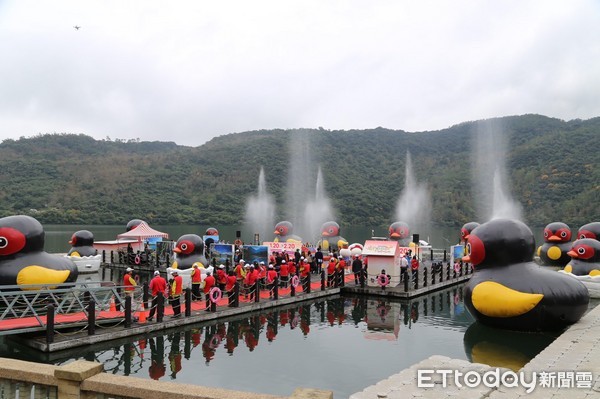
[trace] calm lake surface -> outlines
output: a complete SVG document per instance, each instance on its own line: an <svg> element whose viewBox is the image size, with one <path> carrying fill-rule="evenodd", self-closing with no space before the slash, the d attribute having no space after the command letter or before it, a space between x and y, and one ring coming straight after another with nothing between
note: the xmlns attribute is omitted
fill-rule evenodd
<svg viewBox="0 0 600 399"><path fill-rule="evenodd" d="M54 364L63 364L78 359L102 362L109 373L239 390L282 395L289 395L299 386L333 390L335 398L344 398L396 373L434 354L486 363L495 366L520 368L556 338L549 334L527 334L488 329L475 322L464 306L462 298L462 285L410 301L394 302L376 298L341 296L268 312L254 313L232 319L183 327L179 329L103 343L60 353L46 354L22 346L5 337L0 339L0 356Z"/></svg>
<svg viewBox="0 0 600 399"><path fill-rule="evenodd" d="M117 235L125 232L125 226L85 225L54 225L48 224L43 226L45 231L45 248L46 252L61 253L67 252L70 248L68 242L75 231L82 230L88 230L92 232L96 241L115 240ZM447 249L452 245L458 244L461 226L456 227L449 227L433 228L429 231L419 233L420 239L428 241L435 248ZM362 244L373 236L382 237L387 237L389 226L379 227L354 226L348 227L344 226L341 235L350 243L358 242ZM168 233L171 240L176 240L184 234L197 234L202 236L208 227L212 227L207 225L150 225L154 229ZM243 230L243 226L212 226L218 228L221 239L233 243L236 237L236 231L241 231L243 240L250 243L253 237ZM532 228L537 244L542 243L543 228ZM261 241L271 241L274 236L261 237Z"/></svg>
<svg viewBox="0 0 600 399"><path fill-rule="evenodd" d="M113 341L61 353L44 354L19 345L5 337L0 338L0 356L54 364L65 364L77 358L102 362L109 373L270 394L289 395L299 386L333 390L335 398L345 398L434 354L516 369L521 367L556 338L550 334L524 334L486 328L476 323L463 305L462 285L410 301L394 302L375 298L342 296L268 312L250 314L238 318L183 327L177 330ZM126 229L122 226L67 226L45 225L47 252L66 252L69 248L68 241L75 230L85 229L92 231L97 240L111 240ZM445 248L457 241L457 229L440 229L428 238L435 248ZM151 226L156 229L169 233L173 240L186 233L203 234L207 226ZM371 236L371 228L345 229L343 235L349 242L362 242ZM238 227L219 228L222 239L233 240ZM105 279L120 281L121 271L105 269ZM100 280L103 273L79 276L89 280ZM374 234L385 237L386 229L382 228Z"/></svg>

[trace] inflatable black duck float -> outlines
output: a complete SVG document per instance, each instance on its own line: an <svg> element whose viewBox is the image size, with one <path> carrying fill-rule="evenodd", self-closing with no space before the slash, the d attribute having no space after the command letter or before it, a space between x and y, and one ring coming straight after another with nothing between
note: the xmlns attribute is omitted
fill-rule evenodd
<svg viewBox="0 0 600 399"><path fill-rule="evenodd" d="M327 250L331 252L335 252L342 248L347 248L349 243L346 239L340 236L340 226L335 221L330 221L323 224L321 228L321 234L322 238L319 243L322 250Z"/></svg>
<svg viewBox="0 0 600 399"><path fill-rule="evenodd" d="M592 222L580 227L577 234L577 239L589 238L597 240L600 240L600 222Z"/></svg>
<svg viewBox="0 0 600 399"><path fill-rule="evenodd" d="M217 229L213 227L209 227L205 232L204 237L205 250L205 254L209 254L210 253L210 249L212 245L217 243L219 239L219 233Z"/></svg>
<svg viewBox="0 0 600 399"><path fill-rule="evenodd" d="M93 233L87 230L79 230L73 234L69 243L72 247L67 254L69 256L84 257L89 256L93 256L97 255L97 249L93 247L94 242L94 238Z"/></svg>
<svg viewBox="0 0 600 399"><path fill-rule="evenodd" d="M579 276L589 275L590 276L600 276L600 241L589 238L585 238L574 241L571 249L568 253L571 259L565 267L563 271Z"/></svg>
<svg viewBox="0 0 600 399"><path fill-rule="evenodd" d="M505 219L494 219L474 229L469 236L467 255L462 259L475 265L475 272L466 287L465 294L465 304L474 317L485 325L511 330L528 331L542 331L559 330L579 320L586 310L589 302L589 295L585 285L572 277L543 268L533 262L535 244L532 232L525 224L517 220Z"/></svg>
<svg viewBox="0 0 600 399"><path fill-rule="evenodd" d="M41 224L33 217L22 215L0 218L0 285L56 284L72 282L76 281L78 274L77 266L70 260L64 257L48 254L44 249L45 232Z"/></svg>
<svg viewBox="0 0 600 399"><path fill-rule="evenodd" d="M140 219L133 219L129 221L126 226L126 232L128 232L132 230L145 221L142 220Z"/></svg>
<svg viewBox="0 0 600 399"><path fill-rule="evenodd" d="M408 247L411 241L410 229L408 224L402 221L398 221L393 223L389 226L388 235L390 240L398 241L398 244L403 247Z"/></svg>
<svg viewBox="0 0 600 399"><path fill-rule="evenodd" d="M469 222L465 224L461 227L460 234L460 242L464 242L466 243L472 230L479 226L480 224L476 222Z"/></svg>
<svg viewBox="0 0 600 399"><path fill-rule="evenodd" d="M274 238L274 242L293 242L302 243L302 239L298 236L293 234L293 224L288 221L282 221L276 224L274 233L276 237Z"/></svg>
<svg viewBox="0 0 600 399"><path fill-rule="evenodd" d="M554 222L547 225L544 230L544 244L538 248L538 255L543 265L560 266L565 266L571 259L567 253L571 249L572 243L570 242L572 233L568 225L561 222Z"/></svg>
<svg viewBox="0 0 600 399"><path fill-rule="evenodd" d="M182 270L190 269L197 262L199 267L208 267L209 263L204 254L204 243L202 238L195 234L187 234L180 237L177 241L173 251L176 255L172 267Z"/></svg>

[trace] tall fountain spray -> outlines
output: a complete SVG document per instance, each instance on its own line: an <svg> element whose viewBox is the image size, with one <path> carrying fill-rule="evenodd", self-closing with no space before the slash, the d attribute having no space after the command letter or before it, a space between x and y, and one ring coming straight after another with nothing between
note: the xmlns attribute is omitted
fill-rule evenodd
<svg viewBox="0 0 600 399"><path fill-rule="evenodd" d="M497 218L521 219L522 213L520 204L514 200L510 194L506 170L506 140L501 122L497 120L478 121L475 131L474 149L473 153L474 157L473 179L476 184L474 194L480 220L485 221Z"/></svg>
<svg viewBox="0 0 600 399"><path fill-rule="evenodd" d="M306 204L313 195L314 189L312 182L314 178L314 172L311 172L313 163L310 145L310 132L303 130L295 130L290 132L290 139L288 142L289 159L288 168L288 175L286 191L284 214L286 219L292 223L294 227L294 233L298 235L304 239L308 232L304 224L305 208Z"/></svg>
<svg viewBox="0 0 600 399"><path fill-rule="evenodd" d="M414 174L411 154L407 150L405 173L405 184L397 203L395 215L397 221L405 221L409 226L412 233L422 233L428 230L431 216L431 206L430 193L426 184L417 181Z"/></svg>
<svg viewBox="0 0 600 399"><path fill-rule="evenodd" d="M324 222L334 219L334 213L332 209L331 202L326 193L324 180L321 168L319 165L317 173L317 177L314 198L307 201L305 209L303 227L306 231L305 239L312 242L317 242L320 238L320 229Z"/></svg>
<svg viewBox="0 0 600 399"><path fill-rule="evenodd" d="M256 195L251 196L248 200L246 205L245 222L248 230L252 233L258 233L261 241L269 241L272 239L275 213L275 203L273 197L267 192L265 175L263 167L261 167L258 182L258 191Z"/></svg>
<svg viewBox="0 0 600 399"><path fill-rule="evenodd" d="M283 214L294 226L294 233L300 236L303 240L317 242L314 240L320 238L320 226L326 221L332 219L334 215L329 198L327 197L323 175L320 168L316 171L314 167L315 163L313 156L314 149L311 145L312 132L305 130L295 130L290 133L288 175L285 208Z"/></svg>

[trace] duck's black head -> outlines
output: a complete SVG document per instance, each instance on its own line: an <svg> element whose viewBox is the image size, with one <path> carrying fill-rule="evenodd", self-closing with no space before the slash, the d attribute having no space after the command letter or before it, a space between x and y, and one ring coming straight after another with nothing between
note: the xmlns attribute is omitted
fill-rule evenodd
<svg viewBox="0 0 600 399"><path fill-rule="evenodd" d="M533 234L527 225L520 221L511 219L494 219L475 228L470 235L467 244L467 256L465 260L470 262L479 268L501 266L517 263L532 261L535 248L535 242Z"/></svg>
<svg viewBox="0 0 600 399"><path fill-rule="evenodd" d="M0 218L0 256L12 256L18 253L25 253L29 252L42 251L44 247L45 234L42 226L39 221L32 217L24 215L18 215Z"/></svg>

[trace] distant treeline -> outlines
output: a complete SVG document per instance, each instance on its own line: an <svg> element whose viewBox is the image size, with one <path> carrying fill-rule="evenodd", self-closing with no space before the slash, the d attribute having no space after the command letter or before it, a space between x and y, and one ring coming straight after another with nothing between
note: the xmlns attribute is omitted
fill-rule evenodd
<svg viewBox="0 0 600 399"><path fill-rule="evenodd" d="M220 136L199 147L180 146L170 142L144 142L137 140L97 140L82 134L49 134L15 140L4 140L0 146L0 215L29 214L44 223L73 224L122 224L133 218L141 218L155 224L196 224L229 225L243 222L247 197L256 193L260 167L264 166L269 191L277 201L277 208L281 218L288 188L290 160L307 153L307 168L321 165L328 194L342 224L385 226L393 221L397 201L404 186L406 154L410 150L416 177L429 186L432 202L432 221L439 225L456 226L479 218L473 180L472 144L482 122L467 122L443 130L412 133L381 128L366 130L332 131L321 129L284 130L263 130ZM497 123L506 139L507 149L505 163L512 197L522 205L525 222L537 226L559 220L576 227L588 222L600 220L599 202L600 194L600 119L564 121L537 115L525 115L493 119L485 123Z"/></svg>

